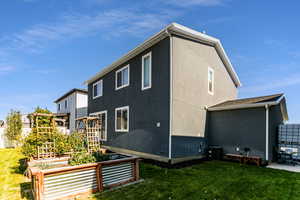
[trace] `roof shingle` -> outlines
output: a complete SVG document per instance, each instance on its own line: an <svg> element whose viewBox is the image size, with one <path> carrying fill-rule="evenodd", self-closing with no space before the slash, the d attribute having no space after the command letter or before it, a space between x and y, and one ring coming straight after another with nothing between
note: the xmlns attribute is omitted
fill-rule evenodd
<svg viewBox="0 0 300 200"><path fill-rule="evenodd" d="M256 97L250 98L239 99L226 101L215 105L210 107L211 108L223 107L227 106L231 106L245 104L251 104L262 103L266 102L275 101L279 99L283 94L282 93L280 94L276 94L265 96Z"/></svg>

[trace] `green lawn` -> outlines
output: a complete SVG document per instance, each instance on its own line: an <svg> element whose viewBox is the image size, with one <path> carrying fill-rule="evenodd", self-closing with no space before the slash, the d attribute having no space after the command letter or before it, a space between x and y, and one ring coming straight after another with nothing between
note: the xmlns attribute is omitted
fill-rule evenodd
<svg viewBox="0 0 300 200"><path fill-rule="evenodd" d="M300 200L300 173L293 173L253 166L249 166L226 162L215 161L211 161L179 169L167 169L149 164L141 163L141 176L145 181L141 183L125 187L112 191L107 191L101 194L94 195L91 199L96 200L145 199L146 200L156 199L169 200L182 199L186 200L190 199L225 200L257 200L261 199L270 200L277 200L281 199L292 200ZM26 194L30 186L21 173L19 167L19 160L23 158L18 150L7 149L9 150L0 150L0 163L1 167L0 176L0 199L13 199L22 199L21 193ZM23 198L27 200L28 196Z"/></svg>
<svg viewBox="0 0 300 200"><path fill-rule="evenodd" d="M3 200L15 200L31 198L28 195L30 187L30 184L23 175L23 171L20 167L19 162L23 157L19 150L11 149L0 149L0 199Z"/></svg>
<svg viewBox="0 0 300 200"><path fill-rule="evenodd" d="M300 200L300 174L264 168L260 168L253 166L242 165L235 163L216 161L211 161L198 164L193 166L180 169L166 169L148 164L141 164L141 174L145 182L130 186L110 192L96 195L94 199L108 200L127 199L140 199L148 200L152 199L173 200L205 199L210 200L271 200Z"/></svg>

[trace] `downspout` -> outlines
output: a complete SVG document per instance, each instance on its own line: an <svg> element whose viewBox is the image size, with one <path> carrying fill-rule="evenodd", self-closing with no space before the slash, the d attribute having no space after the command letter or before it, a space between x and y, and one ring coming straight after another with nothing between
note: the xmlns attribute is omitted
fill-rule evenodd
<svg viewBox="0 0 300 200"><path fill-rule="evenodd" d="M269 159L269 105L267 104L265 105L266 113L266 161L270 160Z"/></svg>
<svg viewBox="0 0 300 200"><path fill-rule="evenodd" d="M168 157L170 163L172 156L172 134L173 110L173 76L173 43L172 36L168 31L166 28L166 33L170 38L170 112L169 135L169 152Z"/></svg>

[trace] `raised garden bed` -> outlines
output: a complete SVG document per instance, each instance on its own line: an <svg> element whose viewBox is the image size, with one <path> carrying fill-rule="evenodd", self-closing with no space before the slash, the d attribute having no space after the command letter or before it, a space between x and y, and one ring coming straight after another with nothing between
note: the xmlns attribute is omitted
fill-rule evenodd
<svg viewBox="0 0 300 200"><path fill-rule="evenodd" d="M128 155L114 154L110 155L110 160L94 163L72 166L56 167L52 164L53 168L45 169L38 166L28 168L29 169L32 181L33 195L36 200L67 199L80 195L84 195L96 192L102 191L107 188L111 188L117 186L131 182L137 181L139 178L139 162L138 157Z"/></svg>

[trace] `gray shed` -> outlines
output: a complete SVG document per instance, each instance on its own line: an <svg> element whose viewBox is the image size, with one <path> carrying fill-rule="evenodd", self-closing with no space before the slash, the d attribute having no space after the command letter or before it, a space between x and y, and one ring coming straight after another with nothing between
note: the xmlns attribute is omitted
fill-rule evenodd
<svg viewBox="0 0 300 200"><path fill-rule="evenodd" d="M272 161L276 160L276 156L278 141L278 126L288 120L288 117L285 98L283 94L276 94L274 95L264 96L252 98L232 100L221 103L208 108L208 127L206 135L207 135L209 145L217 145L222 147L225 154L238 154L246 148L250 149L249 155L258 156L267 161Z"/></svg>

